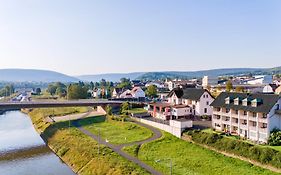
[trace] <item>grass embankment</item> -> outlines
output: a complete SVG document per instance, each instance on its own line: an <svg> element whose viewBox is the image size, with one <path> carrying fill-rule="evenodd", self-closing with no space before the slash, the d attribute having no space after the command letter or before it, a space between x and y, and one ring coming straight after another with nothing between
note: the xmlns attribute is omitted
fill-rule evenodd
<svg viewBox="0 0 281 175"><path fill-rule="evenodd" d="M234 135L229 136L227 135L223 135L223 137L231 139L237 140L251 144L262 148L271 148L273 149L281 152L281 146L271 146L264 144L257 144L251 141L246 139L242 139L241 137ZM201 131L206 133L213 134L219 134L221 135L225 133L221 132L212 130L214 129L209 128L207 129L205 129Z"/></svg>
<svg viewBox="0 0 281 175"><path fill-rule="evenodd" d="M128 109L128 113L138 114L145 113L148 111L143 108L134 108L129 110Z"/></svg>
<svg viewBox="0 0 281 175"><path fill-rule="evenodd" d="M42 137L44 138L51 149L78 174L93 175L98 175L113 174L117 175L130 174L148 174L144 169L120 156L107 147L100 145L100 154L98 154L98 145L96 141L79 131L77 128L73 127L68 128L68 122L63 122L52 124L45 122L43 118L48 115L54 113L52 109L35 109L29 113L34 124L37 130L42 133ZM64 108L56 108L54 111L56 115L64 115L60 113L65 111ZM74 108L73 111L78 110ZM68 113L70 109L67 109Z"/></svg>
<svg viewBox="0 0 281 175"><path fill-rule="evenodd" d="M141 160L145 162L153 167L158 170L168 175L170 171L170 166L169 159L172 158L173 170L173 174L184 175L184 174L197 175L215 175L226 175L224 174L233 175L255 174L266 175L273 175L278 174L268 170L257 167L249 163L242 161L238 159L227 157L223 155L202 147L185 141L175 137L168 133L163 132L163 137L156 141L145 144L141 147L133 146L124 148L124 152L125 151L137 157ZM156 161L161 160L163 161Z"/></svg>
<svg viewBox="0 0 281 175"><path fill-rule="evenodd" d="M92 118L85 119L80 121L80 124L86 129L94 134L98 135L99 129L101 137L109 141L110 143L117 144L129 143L143 140L147 139L153 135L153 133L148 129L131 122L115 120L112 120L109 116L107 120L104 116L101 116Z"/></svg>

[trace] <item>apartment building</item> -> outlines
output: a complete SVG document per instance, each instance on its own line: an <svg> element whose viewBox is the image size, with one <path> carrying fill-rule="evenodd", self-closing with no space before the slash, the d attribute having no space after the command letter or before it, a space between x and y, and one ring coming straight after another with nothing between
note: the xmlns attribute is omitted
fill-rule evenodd
<svg viewBox="0 0 281 175"><path fill-rule="evenodd" d="M238 93L226 92L222 92L214 101L211 105L213 107L212 124L213 128L217 130L226 132L244 137L253 141L262 142L267 142L269 136L271 131L275 128L281 129L281 100L280 96L272 94L264 94L260 93L254 94Z"/></svg>

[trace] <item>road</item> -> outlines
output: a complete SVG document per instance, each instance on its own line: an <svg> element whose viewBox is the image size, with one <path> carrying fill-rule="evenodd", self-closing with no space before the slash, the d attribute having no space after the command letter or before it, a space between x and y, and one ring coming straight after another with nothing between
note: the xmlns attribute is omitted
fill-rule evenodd
<svg viewBox="0 0 281 175"><path fill-rule="evenodd" d="M89 136L101 144L102 144L110 148L115 152L127 159L137 164L152 174L157 175L162 175L162 173L156 170L150 166L141 161L137 158L128 154L121 149L126 146L139 145L150 142L154 140L158 139L162 137L162 133L157 129L145 124L135 121L134 120L135 123L140 125L149 129L153 132L153 136L152 137L142 141L135 142L124 144L118 145L114 145L105 141L105 140L83 128L83 127L79 125L79 121L76 121L73 123L75 127L77 127L80 131Z"/></svg>

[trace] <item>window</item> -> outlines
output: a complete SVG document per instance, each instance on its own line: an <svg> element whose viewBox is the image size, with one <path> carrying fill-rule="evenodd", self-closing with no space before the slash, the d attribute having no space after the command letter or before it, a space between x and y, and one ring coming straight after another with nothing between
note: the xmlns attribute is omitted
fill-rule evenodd
<svg viewBox="0 0 281 175"><path fill-rule="evenodd" d="M230 117L226 117L225 121L230 121Z"/></svg>
<svg viewBox="0 0 281 175"><path fill-rule="evenodd" d="M263 118L267 118L267 116L264 112L262 115Z"/></svg>
<svg viewBox="0 0 281 175"><path fill-rule="evenodd" d="M238 114L238 110L235 110L235 114Z"/></svg>
<svg viewBox="0 0 281 175"><path fill-rule="evenodd" d="M207 113L207 108L204 108L204 113Z"/></svg>
<svg viewBox="0 0 281 175"><path fill-rule="evenodd" d="M208 95L206 95L206 98L208 98Z"/></svg>
<svg viewBox="0 0 281 175"><path fill-rule="evenodd" d="M238 123L238 119L235 119L235 123Z"/></svg>
<svg viewBox="0 0 281 175"><path fill-rule="evenodd" d="M253 122L253 125L254 127L258 125L257 124L256 122Z"/></svg>
<svg viewBox="0 0 281 175"><path fill-rule="evenodd" d="M253 112L253 117L257 117L257 113L255 112Z"/></svg>
<svg viewBox="0 0 281 175"><path fill-rule="evenodd" d="M209 105L209 101L208 102L207 100L206 105Z"/></svg>
<svg viewBox="0 0 281 175"><path fill-rule="evenodd" d="M247 125L247 120L244 120L242 124L243 125Z"/></svg>
<svg viewBox="0 0 281 175"><path fill-rule="evenodd" d="M247 115L247 111L244 111L244 115Z"/></svg>
<svg viewBox="0 0 281 175"><path fill-rule="evenodd" d="M226 108L226 113L229 113L230 111L230 109L228 108Z"/></svg>
<svg viewBox="0 0 281 175"><path fill-rule="evenodd" d="M248 104L248 99L247 98L243 100L242 103L243 106L247 106Z"/></svg>
<svg viewBox="0 0 281 175"><path fill-rule="evenodd" d="M262 128L267 128L267 124L266 123L262 123L261 129Z"/></svg>

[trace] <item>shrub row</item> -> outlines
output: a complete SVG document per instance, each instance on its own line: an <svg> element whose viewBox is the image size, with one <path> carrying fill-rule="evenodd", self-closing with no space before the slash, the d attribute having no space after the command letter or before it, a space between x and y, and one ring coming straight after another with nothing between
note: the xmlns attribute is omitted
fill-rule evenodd
<svg viewBox="0 0 281 175"><path fill-rule="evenodd" d="M224 137L222 135L214 133L208 133L195 130L191 131L188 131L187 134L191 136L191 137L194 142L207 145L221 151L223 151L248 158L255 161L259 162L263 164L268 164L278 168L281 168L281 152L278 151L268 147L264 147L245 142L245 141L240 140L236 140L232 138Z"/></svg>

